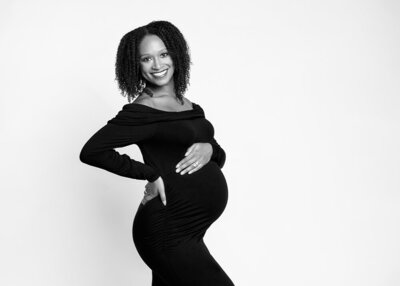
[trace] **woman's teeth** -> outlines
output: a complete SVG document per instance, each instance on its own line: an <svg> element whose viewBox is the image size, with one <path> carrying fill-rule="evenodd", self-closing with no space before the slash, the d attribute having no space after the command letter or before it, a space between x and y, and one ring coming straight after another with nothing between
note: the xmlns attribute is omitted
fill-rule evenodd
<svg viewBox="0 0 400 286"><path fill-rule="evenodd" d="M164 70L164 71L157 73L153 73L153 76L158 77L160 78L165 76L168 70Z"/></svg>

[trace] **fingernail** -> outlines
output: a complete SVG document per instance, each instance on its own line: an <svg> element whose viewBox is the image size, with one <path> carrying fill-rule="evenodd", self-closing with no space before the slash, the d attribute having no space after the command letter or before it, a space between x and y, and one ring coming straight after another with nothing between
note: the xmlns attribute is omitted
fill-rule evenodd
<svg viewBox="0 0 400 286"><path fill-rule="evenodd" d="M176 172L179 173L180 171L180 169L177 169Z"/></svg>
<svg viewBox="0 0 400 286"><path fill-rule="evenodd" d="M164 206L166 206L166 201L163 201Z"/></svg>

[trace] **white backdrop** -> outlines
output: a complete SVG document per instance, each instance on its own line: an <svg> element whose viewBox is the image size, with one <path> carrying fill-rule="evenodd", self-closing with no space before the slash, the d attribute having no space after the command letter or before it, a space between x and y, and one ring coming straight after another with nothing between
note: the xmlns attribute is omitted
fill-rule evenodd
<svg viewBox="0 0 400 286"><path fill-rule="evenodd" d="M89 137L113 117L127 100L119 94L114 72L115 57L119 41L126 32L153 20L169 20L180 29L189 43L193 61L191 83L186 96L203 107L207 118L214 124L216 138L226 152L227 160L223 170L229 186L229 201L224 213L210 228L205 238L210 251L237 285L400 286L400 96L400 8L399 1L166 1L15 1L1 1L0 14L0 69L1 193L0 208L1 238L0 251L0 285L97 285L150 285L151 273L135 251L131 231L133 218L141 199L146 181L127 179L79 162L79 152ZM118 150L142 160L137 145Z"/></svg>

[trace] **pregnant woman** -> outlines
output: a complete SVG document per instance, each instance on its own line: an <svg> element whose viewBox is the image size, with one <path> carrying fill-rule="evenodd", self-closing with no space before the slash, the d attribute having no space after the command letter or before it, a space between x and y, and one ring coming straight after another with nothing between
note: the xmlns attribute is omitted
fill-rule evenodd
<svg viewBox="0 0 400 286"><path fill-rule="evenodd" d="M124 105L121 110L88 140L81 150L80 159L83 163L103 169L118 175L140 180L147 180L143 197L134 219L132 232L135 245L140 256L151 269L153 286L222 286L234 284L210 253L205 244L203 238L208 228L224 211L228 198L228 186L221 170L225 162L225 153L214 137L214 127L206 118L202 107L183 96L189 83L190 58L188 46L181 32L172 24L166 21L154 21L128 33L122 38L118 48L116 66L116 77L123 96L127 95L129 103ZM121 155L114 148L127 146L136 143L142 154L144 163L134 160L125 154Z"/></svg>

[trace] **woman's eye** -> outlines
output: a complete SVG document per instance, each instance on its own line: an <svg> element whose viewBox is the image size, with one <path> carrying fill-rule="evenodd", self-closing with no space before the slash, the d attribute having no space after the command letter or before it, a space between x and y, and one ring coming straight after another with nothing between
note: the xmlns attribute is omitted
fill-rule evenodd
<svg viewBox="0 0 400 286"><path fill-rule="evenodd" d="M162 52L162 56L168 56L170 54L167 52L163 53Z"/></svg>
<svg viewBox="0 0 400 286"><path fill-rule="evenodd" d="M145 62L149 61L151 59L147 57L146 58L142 58L142 61Z"/></svg>

